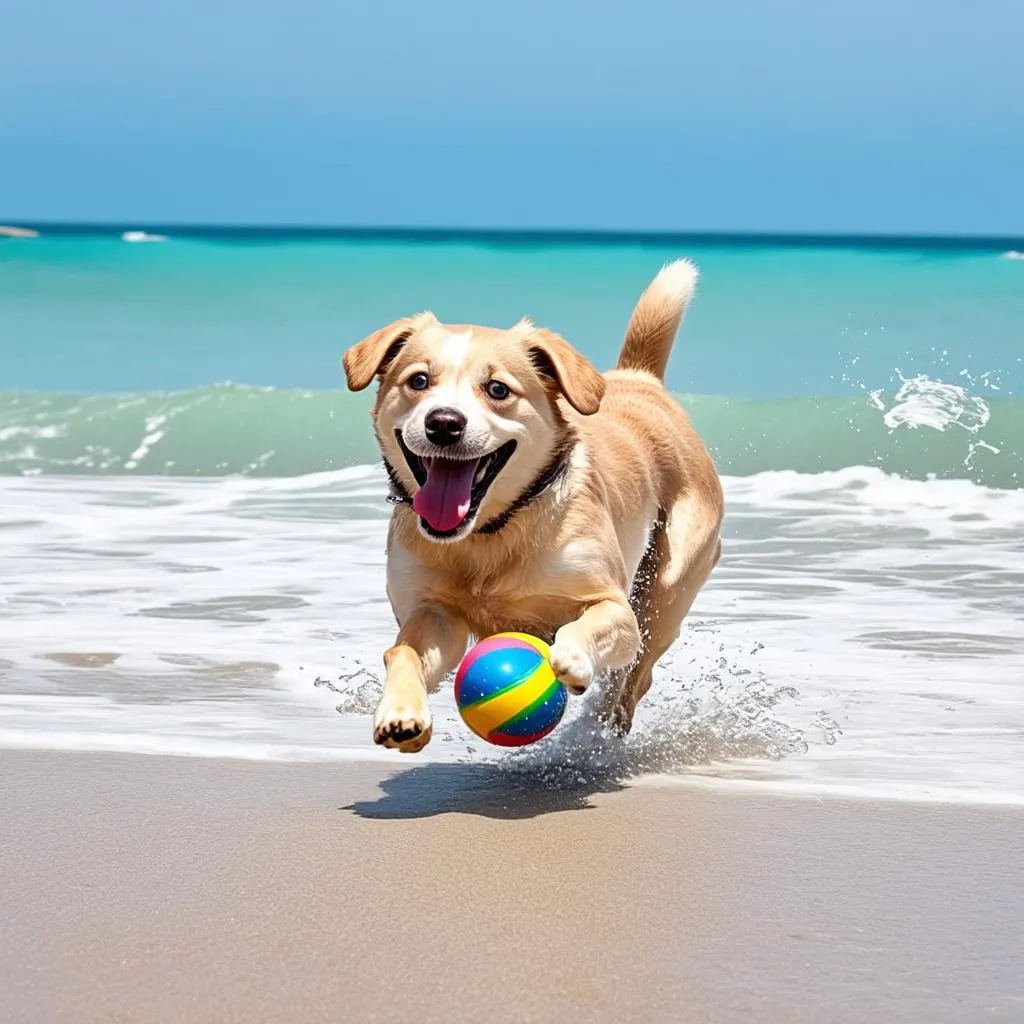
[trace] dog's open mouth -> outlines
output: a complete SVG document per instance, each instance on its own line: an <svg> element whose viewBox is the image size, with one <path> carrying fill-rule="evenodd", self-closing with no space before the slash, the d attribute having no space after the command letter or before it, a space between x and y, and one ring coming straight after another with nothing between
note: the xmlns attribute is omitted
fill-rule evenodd
<svg viewBox="0 0 1024 1024"><path fill-rule="evenodd" d="M479 459L426 458L416 455L406 445L400 431L396 431L396 438L419 488L413 498L413 507L430 533L439 537L451 536L457 533L462 523L475 515L488 490L511 457L516 447L516 441L510 441Z"/></svg>

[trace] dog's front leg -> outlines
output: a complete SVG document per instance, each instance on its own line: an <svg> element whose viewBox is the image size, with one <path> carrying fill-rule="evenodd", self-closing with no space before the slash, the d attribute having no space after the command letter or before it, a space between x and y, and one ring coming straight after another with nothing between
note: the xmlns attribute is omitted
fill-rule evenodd
<svg viewBox="0 0 1024 1024"><path fill-rule="evenodd" d="M394 645L385 654L386 677L382 697L374 717L373 738L375 743L407 753L419 752L431 740L432 722L426 692L436 690L442 677L454 668L465 652L468 639L468 626L438 606L425 604L413 610L401 626Z"/></svg>
<svg viewBox="0 0 1024 1024"><path fill-rule="evenodd" d="M556 676L574 693L582 693L596 675L605 670L625 667L635 659L640 650L640 636L636 618L626 598L605 598L587 606L577 619L561 627L556 633L550 654L550 660Z"/></svg>

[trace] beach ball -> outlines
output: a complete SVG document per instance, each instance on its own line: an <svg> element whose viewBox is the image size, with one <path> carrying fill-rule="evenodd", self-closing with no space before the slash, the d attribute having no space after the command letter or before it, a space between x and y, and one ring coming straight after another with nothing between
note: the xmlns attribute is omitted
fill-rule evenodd
<svg viewBox="0 0 1024 1024"><path fill-rule="evenodd" d="M480 738L500 746L522 746L535 742L550 733L562 718L567 704L567 689L556 679L548 658L549 646L541 640L524 633L510 632L493 635L479 642L464 656L456 675L454 689L457 707L468 727Z"/></svg>

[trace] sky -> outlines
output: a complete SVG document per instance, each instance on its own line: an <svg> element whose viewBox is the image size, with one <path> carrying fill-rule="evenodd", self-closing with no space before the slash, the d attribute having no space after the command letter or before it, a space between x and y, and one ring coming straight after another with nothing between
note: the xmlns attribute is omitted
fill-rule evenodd
<svg viewBox="0 0 1024 1024"><path fill-rule="evenodd" d="M0 221L93 221L137 225L185 223L342 226L352 225L1024 235L1024 4L1019 0L551 0L361 0L0 0Z"/></svg>

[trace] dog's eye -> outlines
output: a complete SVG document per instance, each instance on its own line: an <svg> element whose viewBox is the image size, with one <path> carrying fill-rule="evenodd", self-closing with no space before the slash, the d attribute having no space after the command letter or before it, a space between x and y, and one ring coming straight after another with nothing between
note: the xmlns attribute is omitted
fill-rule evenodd
<svg viewBox="0 0 1024 1024"><path fill-rule="evenodd" d="M430 381L429 377L426 373L420 372L412 375L406 382L409 388L416 391L426 390L429 386Z"/></svg>
<svg viewBox="0 0 1024 1024"><path fill-rule="evenodd" d="M508 398L511 392L509 387L503 382L496 380L492 380L487 383L486 388L487 394L493 399L499 401Z"/></svg>

